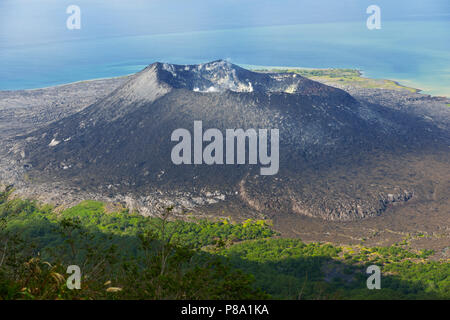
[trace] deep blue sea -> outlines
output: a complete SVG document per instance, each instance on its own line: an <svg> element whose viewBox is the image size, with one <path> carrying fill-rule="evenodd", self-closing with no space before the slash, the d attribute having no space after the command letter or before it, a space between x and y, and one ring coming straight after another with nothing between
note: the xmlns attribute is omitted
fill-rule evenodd
<svg viewBox="0 0 450 320"><path fill-rule="evenodd" d="M278 26L246 27L203 31L166 33L164 34L84 37L42 42L10 43L0 37L0 90L39 88L83 80L120 76L136 72L156 61L183 64L194 64L220 59L228 59L233 63L244 65L305 67L312 68L355 68L360 70L368 77L392 79L406 85L422 89L425 93L450 96L450 18L434 20L383 21L381 30L368 30L364 20L357 22L311 23Z"/></svg>

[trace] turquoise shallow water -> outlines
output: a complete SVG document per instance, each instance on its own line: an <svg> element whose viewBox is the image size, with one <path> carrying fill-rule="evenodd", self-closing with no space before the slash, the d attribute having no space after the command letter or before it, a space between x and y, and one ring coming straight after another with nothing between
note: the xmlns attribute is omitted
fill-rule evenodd
<svg viewBox="0 0 450 320"><path fill-rule="evenodd" d="M363 22L349 22L244 28L184 33L116 37L49 42L44 44L5 46L0 46L0 89L24 89L44 87L83 80L118 76L133 73L155 61L185 64L193 64L219 59L229 59L234 63L245 65L292 66L316 68L358 68L368 77L392 79L406 85L422 89L425 93L450 96L450 20L426 21L383 21L381 30L368 30Z"/></svg>

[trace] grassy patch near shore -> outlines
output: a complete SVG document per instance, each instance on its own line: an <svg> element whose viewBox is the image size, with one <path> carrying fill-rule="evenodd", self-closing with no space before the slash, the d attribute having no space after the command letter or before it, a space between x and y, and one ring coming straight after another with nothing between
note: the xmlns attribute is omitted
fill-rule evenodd
<svg viewBox="0 0 450 320"><path fill-rule="evenodd" d="M253 70L259 72L293 73L295 73L315 81L316 81L331 85L335 85L352 86L364 88L374 88L394 90L406 90L412 92L416 92L416 89L400 85L395 81L383 79L375 79L363 77L359 71L354 69L337 69L333 68L329 69L318 69L296 68L270 68L268 69L259 69Z"/></svg>

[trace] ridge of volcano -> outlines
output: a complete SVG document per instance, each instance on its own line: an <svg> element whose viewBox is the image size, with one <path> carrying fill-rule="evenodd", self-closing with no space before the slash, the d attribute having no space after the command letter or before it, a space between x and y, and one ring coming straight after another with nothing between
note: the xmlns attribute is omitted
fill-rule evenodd
<svg viewBox="0 0 450 320"><path fill-rule="evenodd" d="M176 65L164 63L153 63L121 85L110 94L80 111L17 139L23 147L23 155L19 160L27 170L27 174L36 182L60 181L77 189L86 190L107 196L126 195L134 206L149 214L157 212L161 206L174 205L180 213L184 210L206 211L213 206L215 211L230 207L260 215L294 214L331 220L346 221L381 215L388 205L407 202L421 193L428 180L425 173L403 164L422 160L425 154L434 154L444 158L449 152L449 132L440 128L418 116L375 104L363 103L344 91L291 73L260 73L247 70L223 60L199 65ZM202 121L204 128L216 128L224 132L228 129L278 129L280 134L279 173L273 176L260 176L259 167L248 164L236 165L174 165L171 160L171 151L174 145L170 138L173 131L179 128L192 129L194 121Z"/></svg>

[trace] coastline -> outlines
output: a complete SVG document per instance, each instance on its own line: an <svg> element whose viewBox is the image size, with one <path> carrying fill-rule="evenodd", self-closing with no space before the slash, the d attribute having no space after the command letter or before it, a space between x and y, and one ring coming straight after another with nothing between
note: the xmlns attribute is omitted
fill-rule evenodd
<svg viewBox="0 0 450 320"><path fill-rule="evenodd" d="M414 90L414 92L418 93L423 91L422 89L410 87L402 84L397 80L385 79L381 79L366 77L363 70L355 68L317 68L294 66L293 67L287 66L270 66L258 65L236 64L243 68L253 71L261 71L261 69L266 69L269 71L289 70L308 71L314 71L319 70L321 71L334 70L338 71L343 70L351 70L358 73L359 77L366 79L378 80L383 81L391 81L400 87L410 90ZM136 73L130 73L124 75L108 77L104 77L81 80L65 83L52 85L48 86L24 89L0 89L1 92L7 92L32 91L62 87L76 84L85 83L102 80L110 80L126 78Z"/></svg>
<svg viewBox="0 0 450 320"><path fill-rule="evenodd" d="M104 80L114 80L119 79L126 78L134 74L135 73L126 74L126 75L110 77L96 78L84 80L81 80L67 83L50 86L35 88L27 89L7 90L1 90L0 88L0 92L11 92L30 91L34 91L46 89L59 88L61 87L73 85L86 83Z"/></svg>
<svg viewBox="0 0 450 320"><path fill-rule="evenodd" d="M450 93L447 95L436 95L427 93L425 89L414 86L410 86L401 82L408 80L404 80L381 78L375 78L367 76L363 70L355 68L317 68L294 66L295 67L278 66L250 65L246 64L236 64L239 66L255 72L294 72L316 81L323 82L332 86L333 84L340 85L338 82L346 81L352 85L361 85L353 81L348 80L356 80L345 76L328 78L320 76L309 75L304 73L325 72L352 72L357 74L357 78L363 82L371 82L368 88L389 89L408 91L412 93L416 93L432 97L450 99ZM126 78L131 76L136 73L131 73L123 75L108 77L95 78L41 87L24 89L0 89L0 92L30 92L48 89L57 89L62 87L99 81L107 81Z"/></svg>
<svg viewBox="0 0 450 320"><path fill-rule="evenodd" d="M109 196L109 191L95 190L81 190L57 181L49 181L41 183L28 175L23 164L12 158L11 150L19 150L20 144L16 144L15 137L44 127L51 123L76 113L107 95L127 80L126 76L97 80L92 79L53 87L39 91L31 89L23 91L0 92L0 137L0 176L4 182L15 185L17 195L25 198L36 199L40 202L54 204L60 208L72 205L82 200L90 199L113 203L127 201L134 208L141 208L142 212L148 212L153 208L138 194L131 196L119 193ZM410 114L414 117L420 117L431 126L447 131L450 114L447 107L443 108L443 103L450 103L450 100L443 101L437 98L417 94L407 90L389 90L363 87L368 84L366 78L359 82L363 74L360 70L348 69L315 69L296 68L296 72L320 72L310 76L322 77L323 82L330 81L337 83L354 97L365 105L382 105L384 110L398 110L405 114ZM341 236L350 233L356 238L367 238L371 235L362 231L360 222L353 223L350 230L341 228L341 224L330 222L325 226L312 218L304 217L294 219L290 216L277 217L274 223L289 236L300 236L307 241L348 241ZM407 206L393 206L383 215L363 222L365 226L382 230L395 225L403 232L417 232L415 225L423 225L423 216L414 210L417 203L409 202ZM440 161L426 158L422 162L402 162L392 166L397 174L399 170L408 170L402 164L407 163L412 170L417 167L424 176L435 174L437 180L446 176L443 167L441 176L430 169L442 168ZM433 231L438 232L446 209L446 203L435 202L419 210L427 211L438 208L438 214L432 216L428 222L433 227ZM230 206L228 211L251 215L254 211ZM184 203L181 197L164 194L161 200L172 199L178 204ZM386 240L385 236L382 234L370 239L375 243ZM214 211L199 211L199 214L209 215L213 213L220 214L218 209ZM395 84L378 80L373 83L385 85ZM441 250L440 243L432 245ZM317 231L319 235L311 234L311 230ZM405 221L413 222L405 227ZM354 82L362 86L353 86ZM444 185L438 180L437 184ZM331 104L331 111L335 104ZM396 85L394 87L404 88Z"/></svg>
<svg viewBox="0 0 450 320"><path fill-rule="evenodd" d="M419 93L429 95L429 94L423 92L423 90L415 87L411 87L403 84L396 80L381 78L374 78L366 76L363 70L354 68L320 68L298 67L267 66L244 65L240 65L240 66L249 68L249 70L263 72L278 72L313 73L317 71L322 72L327 72L331 73L336 72L351 72L356 73L359 78L364 81L369 81L390 82L395 85L398 89L402 89L407 90L414 93ZM313 80L320 80L324 77L316 76L311 76L300 74ZM336 75L336 81L340 81L349 79L344 75L340 77ZM380 89L387 89L389 88L384 88L380 86Z"/></svg>

